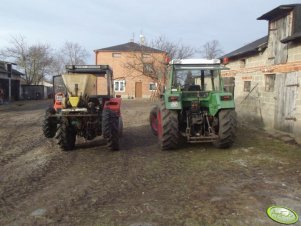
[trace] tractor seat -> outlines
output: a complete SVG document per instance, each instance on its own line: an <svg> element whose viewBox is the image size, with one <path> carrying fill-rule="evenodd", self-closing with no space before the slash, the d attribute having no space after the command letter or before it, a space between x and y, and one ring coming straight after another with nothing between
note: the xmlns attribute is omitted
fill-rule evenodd
<svg viewBox="0 0 301 226"><path fill-rule="evenodd" d="M201 91L201 89L200 85L191 85L188 87L188 91Z"/></svg>

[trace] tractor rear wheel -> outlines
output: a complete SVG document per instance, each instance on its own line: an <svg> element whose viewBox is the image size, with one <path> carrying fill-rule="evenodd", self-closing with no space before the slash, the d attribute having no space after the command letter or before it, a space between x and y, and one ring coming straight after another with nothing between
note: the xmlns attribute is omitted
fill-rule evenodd
<svg viewBox="0 0 301 226"><path fill-rule="evenodd" d="M231 109L226 109L228 110L221 110L218 115L218 124L216 132L217 132L219 137L217 141L213 142L214 146L218 147L219 148L227 148L231 147L234 142L235 138L236 127L236 123L237 119L236 118L236 114L235 110Z"/></svg>
<svg viewBox="0 0 301 226"><path fill-rule="evenodd" d="M102 123L103 137L106 139L107 143L107 147L111 150L119 150L119 134L120 136L119 127L119 123L120 121L118 115L113 111L108 109L104 109L102 115Z"/></svg>
<svg viewBox="0 0 301 226"><path fill-rule="evenodd" d="M58 142L58 143L63 151L68 151L74 149L75 145L76 137L76 132L73 126L70 125L68 120L66 117L62 117L60 125L58 132L58 136L57 137L59 141Z"/></svg>
<svg viewBox="0 0 301 226"><path fill-rule="evenodd" d="M159 144L162 150L165 150L174 149L177 147L179 139L178 122L178 116L177 112L172 110L166 109L164 102L161 102L160 106L158 109L157 116L158 124L158 128L157 133L158 131L158 136Z"/></svg>
<svg viewBox="0 0 301 226"><path fill-rule="evenodd" d="M57 119L54 117L50 117L50 116L55 114L56 112L54 108L48 108L45 113L45 114L42 127L43 129L44 136L47 138L53 138L55 136L57 129Z"/></svg>

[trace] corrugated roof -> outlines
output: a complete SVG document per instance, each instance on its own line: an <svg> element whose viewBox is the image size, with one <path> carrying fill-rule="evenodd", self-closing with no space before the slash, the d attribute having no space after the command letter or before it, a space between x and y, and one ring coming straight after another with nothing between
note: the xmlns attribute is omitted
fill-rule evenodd
<svg viewBox="0 0 301 226"><path fill-rule="evenodd" d="M301 4L290 4L288 5L281 5L270 11L264 14L258 18L256 19L261 20L270 20L276 17L280 17L285 15L292 10L297 6L300 6Z"/></svg>
<svg viewBox="0 0 301 226"><path fill-rule="evenodd" d="M8 72L5 67L5 64L11 64L16 65L16 64L3 61L0 61L0 73L8 74ZM18 71L19 70L12 69L12 74L16 76L19 76L24 74Z"/></svg>
<svg viewBox="0 0 301 226"><path fill-rule="evenodd" d="M164 53L164 51L153 48L146 46L142 45L132 42L128 42L128 43L117 45L100 49L94 50L95 52L108 51L124 52L141 51L145 52L160 53Z"/></svg>
<svg viewBox="0 0 301 226"><path fill-rule="evenodd" d="M257 53L259 52L259 48L265 48L267 47L268 37L269 36L265 36L261 38L240 48L225 55L221 57L221 59L226 57L228 58L232 58L234 57L243 55L248 54Z"/></svg>

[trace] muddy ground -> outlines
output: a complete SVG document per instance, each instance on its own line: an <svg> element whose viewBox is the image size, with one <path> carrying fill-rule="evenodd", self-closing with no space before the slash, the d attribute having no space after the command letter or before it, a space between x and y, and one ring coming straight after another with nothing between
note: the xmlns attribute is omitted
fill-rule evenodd
<svg viewBox="0 0 301 226"><path fill-rule="evenodd" d="M0 107L0 225L112 225L141 226L182 225L188 226L205 225L278 225L267 217L265 211L271 205L283 205L291 208L301 215L301 148L272 138L263 132L251 130L245 127L238 128L237 141L231 149L216 149L211 144L204 145L200 144L183 146L174 151L160 151L148 125L148 114L153 104L146 101L123 100L124 135L120 152L107 151L102 137L88 143L81 139L77 141L76 150L69 152L63 152L57 147L55 139L47 139L43 137L41 127L44 110L50 102L44 101L20 102Z"/></svg>

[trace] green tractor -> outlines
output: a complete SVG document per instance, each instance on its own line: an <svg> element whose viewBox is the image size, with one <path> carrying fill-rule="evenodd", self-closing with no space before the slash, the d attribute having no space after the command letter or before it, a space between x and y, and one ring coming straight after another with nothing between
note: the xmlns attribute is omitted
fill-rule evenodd
<svg viewBox="0 0 301 226"><path fill-rule="evenodd" d="M226 68L220 64L220 60L216 59L211 60L199 59L184 59L182 60L174 60L170 61L167 74L164 92L161 96L160 104L152 109L150 116L150 124L152 131L158 138L159 144L162 150L175 149L183 138L190 143L203 143L210 142L219 148L227 148L231 147L235 140L236 120L235 104L232 93L225 91L223 81L220 72Z"/></svg>

